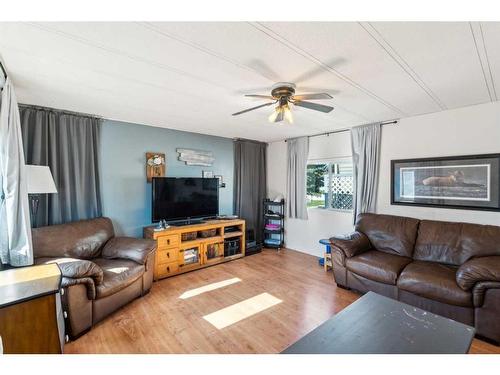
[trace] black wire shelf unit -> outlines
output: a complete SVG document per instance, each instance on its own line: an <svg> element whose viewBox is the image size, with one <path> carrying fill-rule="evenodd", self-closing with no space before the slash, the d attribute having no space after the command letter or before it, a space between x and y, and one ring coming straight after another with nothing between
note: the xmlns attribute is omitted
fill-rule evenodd
<svg viewBox="0 0 500 375"><path fill-rule="evenodd" d="M264 220L263 237L264 247L269 248L281 249L284 245L284 216L285 202L283 198L281 201L273 201L269 199L265 199L263 203L264 207Z"/></svg>

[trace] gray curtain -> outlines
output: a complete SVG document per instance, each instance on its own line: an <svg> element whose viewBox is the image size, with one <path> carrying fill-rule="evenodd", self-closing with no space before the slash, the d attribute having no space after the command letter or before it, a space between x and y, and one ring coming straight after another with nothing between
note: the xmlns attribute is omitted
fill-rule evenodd
<svg viewBox="0 0 500 375"><path fill-rule="evenodd" d="M13 86L9 76L6 81L1 93L0 102L0 271L3 263L13 266L24 266L33 264L33 255L27 187L27 182L18 106Z"/></svg>
<svg viewBox="0 0 500 375"><path fill-rule="evenodd" d="M255 232L255 238L258 243L262 243L263 217L263 202L266 197L267 186L266 175L266 155L267 143L239 139L234 141L234 192L235 214L246 220L246 230L253 229Z"/></svg>
<svg viewBox="0 0 500 375"><path fill-rule="evenodd" d="M49 166L59 193L41 195L37 219L37 226L50 225L98 217L102 215L99 177L98 154L100 135L101 119L85 115L45 108L20 105L21 126L25 156L27 164L41 165Z"/></svg>
<svg viewBox="0 0 500 375"><path fill-rule="evenodd" d="M307 208L306 185L307 185L306 172L309 148L309 137L300 137L302 138L290 139L287 142L287 207L288 217L308 220Z"/></svg>
<svg viewBox="0 0 500 375"><path fill-rule="evenodd" d="M354 202L354 223L358 214L368 212L375 212L376 208L379 168L381 133L381 123L376 123L351 128L351 139L353 163Z"/></svg>

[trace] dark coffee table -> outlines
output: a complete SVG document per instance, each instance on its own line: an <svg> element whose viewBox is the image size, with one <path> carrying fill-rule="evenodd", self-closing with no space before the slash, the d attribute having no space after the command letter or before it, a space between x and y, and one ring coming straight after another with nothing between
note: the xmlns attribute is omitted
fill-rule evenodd
<svg viewBox="0 0 500 375"><path fill-rule="evenodd" d="M281 354L415 354L463 354L468 352L475 333L474 328L389 298L369 292L333 317L284 350Z"/></svg>

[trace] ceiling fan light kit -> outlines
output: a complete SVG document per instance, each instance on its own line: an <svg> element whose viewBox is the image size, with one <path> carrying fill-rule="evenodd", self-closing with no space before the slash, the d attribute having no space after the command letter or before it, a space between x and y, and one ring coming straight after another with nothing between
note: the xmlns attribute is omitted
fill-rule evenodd
<svg viewBox="0 0 500 375"><path fill-rule="evenodd" d="M273 101L261 105L234 113L233 116L239 115L256 109L277 104L274 112L268 118L270 122L279 122L285 120L290 123L293 123L293 116L291 111L290 104L313 110L319 111L325 113L329 113L334 109L333 107L306 101L307 100L328 100L333 99L331 95L327 93L316 93L295 95L295 84L286 82L280 82L272 86L271 95L253 94L245 95L246 97L250 97L262 99L268 99Z"/></svg>

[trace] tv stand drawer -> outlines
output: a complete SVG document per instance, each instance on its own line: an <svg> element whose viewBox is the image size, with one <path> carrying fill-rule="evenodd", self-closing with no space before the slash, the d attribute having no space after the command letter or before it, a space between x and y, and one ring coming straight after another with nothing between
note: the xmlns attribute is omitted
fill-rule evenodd
<svg viewBox="0 0 500 375"><path fill-rule="evenodd" d="M175 234L173 235L168 235L162 236L157 238L158 244L158 249L173 248L178 247L180 242L179 239L179 235Z"/></svg>
<svg viewBox="0 0 500 375"><path fill-rule="evenodd" d="M161 278L169 276L175 274L179 272L179 265L176 261L171 263L159 264L155 267L157 267L157 278Z"/></svg>
<svg viewBox="0 0 500 375"><path fill-rule="evenodd" d="M162 264L179 261L178 260L178 253L179 255L178 249L174 248L166 249L159 248L157 251L157 264Z"/></svg>

